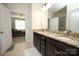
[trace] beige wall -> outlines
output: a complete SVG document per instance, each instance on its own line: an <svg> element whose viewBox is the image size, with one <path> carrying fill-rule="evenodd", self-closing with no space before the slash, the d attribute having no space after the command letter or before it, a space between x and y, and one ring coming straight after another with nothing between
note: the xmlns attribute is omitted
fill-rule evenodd
<svg viewBox="0 0 79 59"><path fill-rule="evenodd" d="M42 6L39 2L39 4L37 3L33 3L32 6L32 29L47 29L48 25L48 11L44 11L42 10Z"/></svg>
<svg viewBox="0 0 79 59"><path fill-rule="evenodd" d="M32 7L32 29L41 29L41 15L42 17L41 11L42 13L41 7L42 9L41 4L36 3L35 5L33 2Z"/></svg>
<svg viewBox="0 0 79 59"><path fill-rule="evenodd" d="M42 23L41 26L42 24L42 29L48 29L48 10L42 10L42 20L41 18Z"/></svg>

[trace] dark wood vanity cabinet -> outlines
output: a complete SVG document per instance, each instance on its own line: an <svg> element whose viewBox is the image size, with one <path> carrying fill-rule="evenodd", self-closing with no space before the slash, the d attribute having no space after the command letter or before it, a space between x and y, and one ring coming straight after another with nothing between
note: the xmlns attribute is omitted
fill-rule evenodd
<svg viewBox="0 0 79 59"><path fill-rule="evenodd" d="M53 38L50 38L40 34L34 32L34 45L41 54L41 55L46 56L79 56L79 48L77 48L68 44L67 44L63 42L61 42Z"/></svg>
<svg viewBox="0 0 79 59"><path fill-rule="evenodd" d="M40 52L40 34L36 33L34 33L34 42L33 40L34 44L35 48L36 47L39 52Z"/></svg>
<svg viewBox="0 0 79 59"><path fill-rule="evenodd" d="M46 37L37 33L34 32L34 41L33 39L34 45L41 54L41 55L45 56L46 54Z"/></svg>

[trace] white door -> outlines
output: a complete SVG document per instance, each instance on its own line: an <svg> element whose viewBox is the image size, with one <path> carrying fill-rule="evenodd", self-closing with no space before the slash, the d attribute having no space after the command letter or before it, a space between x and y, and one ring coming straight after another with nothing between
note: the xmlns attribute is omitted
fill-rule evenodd
<svg viewBox="0 0 79 59"><path fill-rule="evenodd" d="M10 14L10 10L4 6L0 4L0 55L4 54L7 49L12 45L12 40L11 27L11 21Z"/></svg>

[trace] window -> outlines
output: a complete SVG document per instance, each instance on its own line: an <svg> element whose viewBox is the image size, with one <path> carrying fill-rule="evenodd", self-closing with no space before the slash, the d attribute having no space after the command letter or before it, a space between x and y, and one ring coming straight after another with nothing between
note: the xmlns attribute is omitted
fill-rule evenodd
<svg viewBox="0 0 79 59"><path fill-rule="evenodd" d="M15 20L15 28L18 30L25 30L25 20Z"/></svg>

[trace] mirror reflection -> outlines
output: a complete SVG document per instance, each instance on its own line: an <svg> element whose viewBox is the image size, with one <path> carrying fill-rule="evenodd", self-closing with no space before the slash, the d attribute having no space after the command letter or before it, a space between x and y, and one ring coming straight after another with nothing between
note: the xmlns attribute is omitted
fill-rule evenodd
<svg viewBox="0 0 79 59"><path fill-rule="evenodd" d="M52 5L53 6L48 9L48 29L52 31L68 31L75 32L79 32L79 26L78 28L79 22L79 5L78 7L79 4L70 4L66 5L60 4L56 4L54 5L56 6Z"/></svg>

